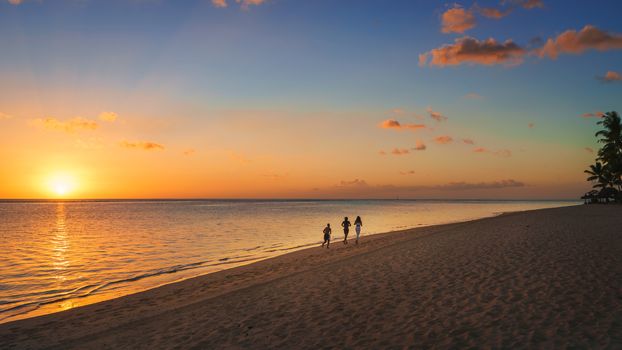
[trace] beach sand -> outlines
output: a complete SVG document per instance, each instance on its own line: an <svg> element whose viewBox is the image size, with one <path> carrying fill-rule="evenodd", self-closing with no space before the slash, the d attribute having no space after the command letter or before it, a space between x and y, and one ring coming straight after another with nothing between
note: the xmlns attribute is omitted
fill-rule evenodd
<svg viewBox="0 0 622 350"><path fill-rule="evenodd" d="M593 205L520 212L468 222L421 228L367 237L357 246L332 242L331 249L311 248L252 264L167 285L141 293L48 315L0 325L0 348L150 349L167 348L362 348L537 347L622 348L622 206L603 206Z"/></svg>

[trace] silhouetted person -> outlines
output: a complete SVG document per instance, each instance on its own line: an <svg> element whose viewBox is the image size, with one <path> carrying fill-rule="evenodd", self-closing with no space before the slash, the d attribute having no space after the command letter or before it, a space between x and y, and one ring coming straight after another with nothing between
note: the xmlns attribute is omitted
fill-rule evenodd
<svg viewBox="0 0 622 350"><path fill-rule="evenodd" d="M358 244L361 230L362 225L362 221L359 215L357 217L354 222L356 235L356 244Z"/></svg>
<svg viewBox="0 0 622 350"><path fill-rule="evenodd" d="M343 227L344 231L344 239L343 243L346 244L348 244L347 239L349 232L349 228L351 225L350 220L349 222L348 217L345 217L344 220L341 225Z"/></svg>
<svg viewBox="0 0 622 350"><path fill-rule="evenodd" d="M325 243L327 246L327 248L329 248L331 235L332 231L329 222L326 227L325 227L323 231L324 235L324 243L323 241L322 246L323 248Z"/></svg>

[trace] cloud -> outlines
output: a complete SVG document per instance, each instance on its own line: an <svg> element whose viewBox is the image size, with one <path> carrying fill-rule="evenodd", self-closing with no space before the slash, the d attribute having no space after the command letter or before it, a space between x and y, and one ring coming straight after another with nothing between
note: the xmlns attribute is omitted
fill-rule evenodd
<svg viewBox="0 0 622 350"><path fill-rule="evenodd" d="M561 54L565 53L570 54L580 54L590 49L604 51L618 49L622 49L622 35L614 33L608 33L597 28L591 25L587 25L578 32L574 30L568 30L559 35L555 38L549 38L542 48L536 50L535 52L540 58L547 57L555 59Z"/></svg>
<svg viewBox="0 0 622 350"><path fill-rule="evenodd" d="M446 190L468 190L495 189L506 188L519 187L523 187L526 185L522 182L511 179L506 179L508 180L504 180L489 182L470 183L464 182L452 182L448 184L436 186L436 188Z"/></svg>
<svg viewBox="0 0 622 350"><path fill-rule="evenodd" d="M154 151L163 150L166 148L162 145L157 143L146 141L137 141L133 142L127 141L123 141L119 143L120 147L131 149L139 149L149 151Z"/></svg>
<svg viewBox="0 0 622 350"><path fill-rule="evenodd" d="M604 113L600 111L597 111L593 113L584 113L580 116L582 117L585 118L603 118L601 117L605 114Z"/></svg>
<svg viewBox="0 0 622 350"><path fill-rule="evenodd" d="M493 8L480 8L478 12L483 16L489 18L496 19L500 19L508 15L513 11L510 9L504 12L500 11L499 9Z"/></svg>
<svg viewBox="0 0 622 350"><path fill-rule="evenodd" d="M440 113L440 112L433 111L431 107L428 107L426 110L431 118L439 122L441 122L447 120L448 118Z"/></svg>
<svg viewBox="0 0 622 350"><path fill-rule="evenodd" d="M482 147L478 147L474 149L473 150L474 153L485 153L500 157L507 158L511 157L512 156L512 152L511 151L506 149L502 150L494 151L489 150L486 148Z"/></svg>
<svg viewBox="0 0 622 350"><path fill-rule="evenodd" d="M520 5L524 8L526 9L543 8L544 6L544 2L543 4L542 0L526 0L522 1L519 1Z"/></svg>
<svg viewBox="0 0 622 350"><path fill-rule="evenodd" d="M229 154L229 158L230 160L238 162L242 164L250 163L252 160L248 158L241 154L233 152L230 152Z"/></svg>
<svg viewBox="0 0 622 350"><path fill-rule="evenodd" d="M468 30L476 26L476 20L472 10L466 10L458 5L454 5L454 7L449 9L442 14L441 19L442 26L441 31L444 33L463 33Z"/></svg>
<svg viewBox="0 0 622 350"><path fill-rule="evenodd" d="M461 140L464 142L462 143L470 145L474 145L476 143L471 139L469 138L465 138Z"/></svg>
<svg viewBox="0 0 622 350"><path fill-rule="evenodd" d="M531 122L532 123L528 123L528 128L532 129L535 128L535 123Z"/></svg>
<svg viewBox="0 0 622 350"><path fill-rule="evenodd" d="M24 1L22 0L8 0L8 3L14 5L18 5L22 3Z"/></svg>
<svg viewBox="0 0 622 350"><path fill-rule="evenodd" d="M235 0L236 3L240 4L240 7L245 10L248 10L250 6L257 6L262 4L266 2L266 0ZM220 8L224 8L228 7L228 3L227 0L211 0L212 5L215 7Z"/></svg>
<svg viewBox="0 0 622 350"><path fill-rule="evenodd" d="M594 149L589 147L585 147L584 149L587 153L592 154L594 153Z"/></svg>
<svg viewBox="0 0 622 350"><path fill-rule="evenodd" d="M227 7L228 5L226 1L227 0L211 0L212 4L214 7L223 8Z"/></svg>
<svg viewBox="0 0 622 350"><path fill-rule="evenodd" d="M193 149L187 149L183 151L183 155L186 156L190 156L195 154L197 152Z"/></svg>
<svg viewBox="0 0 622 350"><path fill-rule="evenodd" d="M103 112L99 114L99 119L103 121L110 122L114 122L116 121L118 117L117 113L111 112Z"/></svg>
<svg viewBox="0 0 622 350"><path fill-rule="evenodd" d="M426 146L422 141L418 140L416 142L416 146L411 150L421 151L426 150L427 147Z"/></svg>
<svg viewBox="0 0 622 350"><path fill-rule="evenodd" d="M0 112L0 120L5 120L14 118L12 117L14 116L5 113Z"/></svg>
<svg viewBox="0 0 622 350"><path fill-rule="evenodd" d="M406 112L402 109L400 108L396 108L392 110L391 109L391 113L398 115L402 115Z"/></svg>
<svg viewBox="0 0 622 350"><path fill-rule="evenodd" d="M464 97L468 99L483 99L483 96L480 95L476 93L469 93L464 96Z"/></svg>
<svg viewBox="0 0 622 350"><path fill-rule="evenodd" d="M618 72L612 71L607 71L605 75L601 77L598 77L596 78L606 83L609 83L622 81L622 74L621 76Z"/></svg>
<svg viewBox="0 0 622 350"><path fill-rule="evenodd" d="M448 44L432 50L419 56L419 65L424 66L430 58L429 65L441 67L459 65L466 63L470 64L491 65L503 64L506 65L515 65L521 63L527 51L522 48L511 40L501 43L492 38L481 41L477 39L469 37L457 38L454 44Z"/></svg>
<svg viewBox="0 0 622 350"><path fill-rule="evenodd" d="M434 139L435 142L439 144L448 144L452 142L453 142L453 138L449 136L445 135L443 136L439 136Z"/></svg>
<svg viewBox="0 0 622 350"><path fill-rule="evenodd" d="M392 119L387 119L379 124L380 129L381 128L390 129L395 129L399 130L402 129L406 129L415 130L425 128L425 124L402 124L396 120Z"/></svg>
<svg viewBox="0 0 622 350"><path fill-rule="evenodd" d="M344 180L340 181L340 187L367 187L368 185L365 180L359 179L356 179L352 180Z"/></svg>
<svg viewBox="0 0 622 350"><path fill-rule="evenodd" d="M399 171L400 175L413 175L417 173L413 170L408 170L410 171Z"/></svg>
<svg viewBox="0 0 622 350"><path fill-rule="evenodd" d="M385 154L387 153L383 150L380 150L378 153L383 156L387 155Z"/></svg>
<svg viewBox="0 0 622 350"><path fill-rule="evenodd" d="M409 154L411 152L407 149L403 149L395 148L390 152L394 155L398 155L397 156Z"/></svg>
<svg viewBox="0 0 622 350"><path fill-rule="evenodd" d="M73 133L82 130L96 130L99 126L96 121L85 119L80 117L76 117L72 119L66 121L62 121L52 117L48 117L46 118L39 118L32 121L32 125L46 129L50 130L54 130L63 131L69 133Z"/></svg>

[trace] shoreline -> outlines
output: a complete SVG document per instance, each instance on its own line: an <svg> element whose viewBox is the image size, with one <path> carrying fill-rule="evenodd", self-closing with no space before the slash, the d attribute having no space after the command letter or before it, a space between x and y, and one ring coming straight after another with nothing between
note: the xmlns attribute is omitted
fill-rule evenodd
<svg viewBox="0 0 622 350"><path fill-rule="evenodd" d="M87 344L93 347L110 347L112 339L117 339L114 347L169 347L173 344L159 338L136 344L131 335L142 335L146 325L159 332L169 331L161 323L175 323L178 318L203 319L193 314L196 308L208 310L215 309L222 303L235 303L238 298L260 302L266 298L273 299L267 306L277 308L275 315L262 315L269 318L288 319L288 312L278 311L284 305L280 296L270 292L276 284L284 294L294 280L304 287L290 297L294 302L292 309L306 311L308 306L299 299L315 301L306 294L317 291L318 285L329 279L334 283L347 283L362 289L382 290L387 288L387 274L419 275L418 282L435 280L425 268L434 269L437 264L444 263L446 270L436 278L444 278L458 270L465 270L460 282L478 286L471 279L486 283L499 284L498 280L471 274L487 274L486 270L471 269L440 251L447 249L472 264L478 262L463 254L464 245L474 250L486 248L489 253L515 242L525 244L521 235L531 235L537 240L539 236L529 231L530 225L524 226L527 221L544 234L555 230L555 226L533 218L557 221L558 226L569 221L577 221L574 226L567 226L568 231L579 230L580 215L601 217L603 212L621 214L620 208L579 206L504 213L490 217L455 223L414 228L362 237L360 246L355 246L353 242L346 247L338 241L333 240L330 250L312 247L261 260L253 263L194 277L141 292L60 312L0 324L0 345L21 348L60 347L79 348ZM254 336L249 334L270 326L264 324L251 327L254 331L239 332L234 329L217 329L199 339L191 335L183 347L213 345L245 347L237 337L256 341L261 334L271 334L268 330ZM207 317L216 324L244 321L247 317L229 315L236 308L231 308ZM360 312L355 305L351 305L330 289L325 290L328 299L338 299L342 308L352 308ZM434 301L428 284L414 283L407 290L424 293ZM613 305L614 335L618 335L622 327L615 322L615 317L622 317L619 303ZM495 241L488 240L500 229L517 230L505 240L503 234ZM377 261L364 271L371 279L349 275L362 272L354 266L369 264ZM331 313L317 313L308 317L348 317L338 310ZM194 328L193 323L182 323L185 327L176 330L175 339ZM386 292L380 300L403 299L405 294ZM356 340L331 338L335 346L352 346L357 344L340 342ZM379 315L366 315L371 318L391 320L386 310ZM398 344L389 339L384 339L385 343L374 343L379 346L390 346ZM620 258L608 256L608 263L621 262ZM528 256L530 263L547 255ZM416 254L412 260L400 257L405 253ZM412 340L412 344L444 344L437 342L429 343ZM622 245L617 241L608 248L616 249ZM222 334L227 334L229 343L222 343ZM439 288L440 300L447 291ZM281 327L291 328L292 319ZM613 275L622 277L619 267ZM399 313L399 308L387 307L393 312ZM422 246L439 249L422 250ZM565 239L557 232L556 239ZM507 250L506 255L514 254L513 250ZM395 261L386 259L395 254ZM419 339L429 339L433 333ZM393 267L383 273L387 265ZM525 255L535 254L526 250ZM617 297L622 298L621 288ZM606 232L608 240L613 236ZM512 273L511 265L506 273ZM522 279L532 278L525 274ZM340 280L335 275L345 276ZM356 302L365 304L365 299ZM485 302L474 300L475 304Z"/></svg>
<svg viewBox="0 0 622 350"><path fill-rule="evenodd" d="M166 285L178 283L187 280L259 262L306 249L313 249L316 245L320 245L323 241L319 240L312 243L308 243L292 247L287 247L273 250L277 253L259 255L235 261L216 260L211 264L199 267L203 272L194 273L184 270L171 273L167 272L155 273L151 276L142 277L138 276L132 277L130 281L143 280L156 281L148 286L130 288L122 292L108 291L98 294L75 297L70 296L34 306L36 308L15 313L11 316L6 316L0 320L0 325L26 319L48 315L94 304L116 299L162 287ZM363 234L362 238L413 230L428 227L462 223L518 212L528 211L532 209L503 212L492 212L485 216L460 220L453 220L440 224L419 224L405 228L397 228L391 231ZM343 240L343 234L340 229L334 235L333 241ZM181 275L176 278L166 278L177 274ZM24 304L20 307L28 308L30 304ZM520 202L519 199L513 202ZM56 203L55 200L49 203ZM194 201L188 199L186 201Z"/></svg>

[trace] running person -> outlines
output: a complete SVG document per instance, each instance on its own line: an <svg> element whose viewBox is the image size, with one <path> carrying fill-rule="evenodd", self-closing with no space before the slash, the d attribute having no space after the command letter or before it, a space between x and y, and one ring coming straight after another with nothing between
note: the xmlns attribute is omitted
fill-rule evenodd
<svg viewBox="0 0 622 350"><path fill-rule="evenodd" d="M348 244L347 239L349 232L349 228L351 225L350 220L349 222L348 217L345 217L344 220L341 225L343 227L344 231L344 239L343 243L346 244Z"/></svg>
<svg viewBox="0 0 622 350"><path fill-rule="evenodd" d="M327 224L323 231L324 235L324 242L322 243L322 247L324 247L324 244L327 244L327 248L329 248L331 235L332 229L331 231L330 224Z"/></svg>
<svg viewBox="0 0 622 350"><path fill-rule="evenodd" d="M356 244L358 244L361 230L362 225L362 221L360 217L361 216L357 216L354 223L355 227L356 237Z"/></svg>

